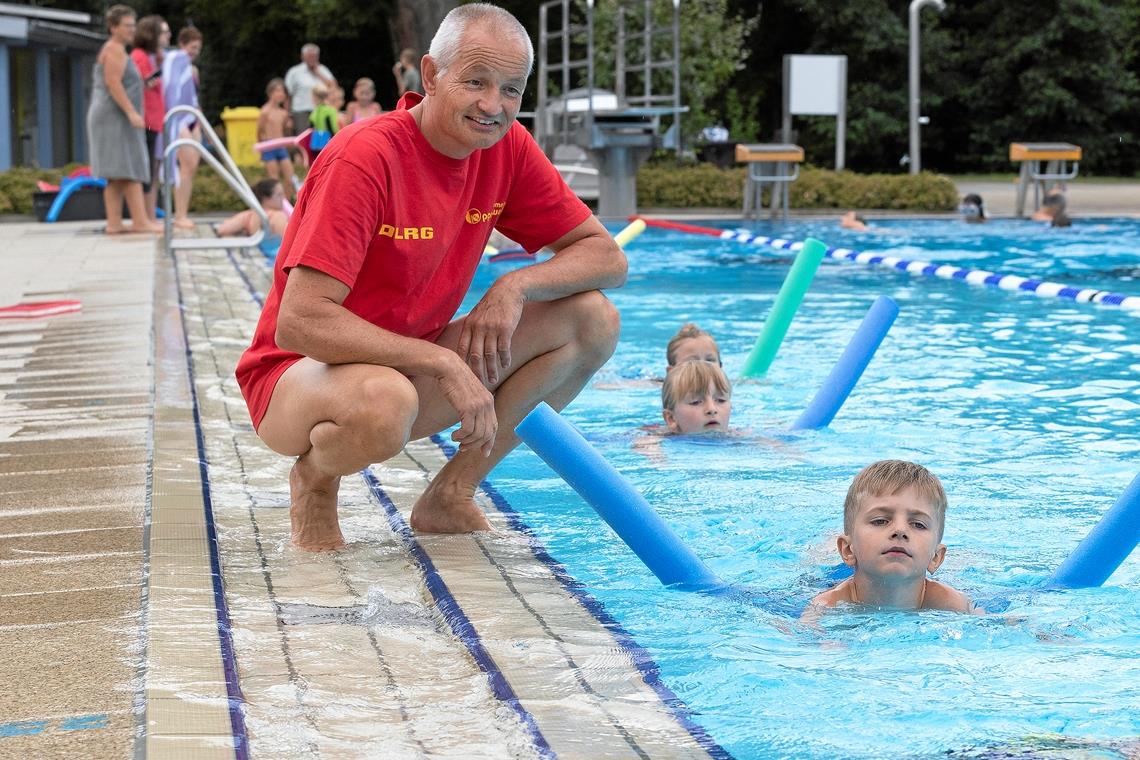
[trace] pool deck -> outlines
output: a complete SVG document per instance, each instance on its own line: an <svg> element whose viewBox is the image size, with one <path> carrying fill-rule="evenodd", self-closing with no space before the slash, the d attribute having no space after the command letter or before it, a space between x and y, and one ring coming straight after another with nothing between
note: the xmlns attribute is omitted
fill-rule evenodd
<svg viewBox="0 0 1140 760"><path fill-rule="evenodd" d="M255 323L270 273L260 252L180 251L170 257L153 238L108 238L91 223L5 224L0 305L67 298L81 301L83 311L46 318L0 320L0 600L0 646L5 652L0 710L0 757L386 757L724 757L661 682L648 655L543 550L490 485L478 495L496 530L468 536L423 536L411 532L406 521L415 498L450 453L443 440L414 441L400 456L343 481L339 507L348 549L311 555L289 545L287 473L292 462L267 450L253 433L232 372Z"/></svg>

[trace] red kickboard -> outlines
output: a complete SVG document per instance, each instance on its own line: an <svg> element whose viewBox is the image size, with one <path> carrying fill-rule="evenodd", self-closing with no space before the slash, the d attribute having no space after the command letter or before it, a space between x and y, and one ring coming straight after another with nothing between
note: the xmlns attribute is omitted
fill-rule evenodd
<svg viewBox="0 0 1140 760"><path fill-rule="evenodd" d="M81 311L81 302L74 300L61 300L59 301L47 301L22 303L8 306L0 307L0 319L23 319L40 318Z"/></svg>

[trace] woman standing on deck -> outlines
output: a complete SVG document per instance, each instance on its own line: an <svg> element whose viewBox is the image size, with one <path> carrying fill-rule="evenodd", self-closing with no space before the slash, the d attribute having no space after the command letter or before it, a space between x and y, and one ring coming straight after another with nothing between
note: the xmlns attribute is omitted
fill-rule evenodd
<svg viewBox="0 0 1140 760"><path fill-rule="evenodd" d="M137 68L127 54L126 47L134 38L136 30L136 13L126 5L112 5L106 14L110 38L104 45L97 57L94 69L91 103L87 116L87 129L92 158L91 165L92 175L108 180L103 192L108 235L130 232L162 232L162 226L149 222L144 204L142 184L150 180L150 162L147 154L144 130L143 105L143 81ZM122 206L125 197L133 223L129 228L122 223Z"/></svg>

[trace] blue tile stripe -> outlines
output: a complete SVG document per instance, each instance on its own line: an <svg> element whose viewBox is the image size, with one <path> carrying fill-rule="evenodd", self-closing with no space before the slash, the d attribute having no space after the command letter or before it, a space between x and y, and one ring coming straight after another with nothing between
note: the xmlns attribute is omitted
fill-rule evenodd
<svg viewBox="0 0 1140 760"><path fill-rule="evenodd" d="M200 410L196 390L193 353L190 347L189 331L186 324L186 307L182 294L177 253L171 252L177 295L182 326L199 464L200 477L218 633L228 698L228 708L236 760L245 760L249 757L248 736L242 711L243 697L240 684L232 633L232 626L224 591L216 530L213 512L209 473Z"/></svg>
<svg viewBox="0 0 1140 760"><path fill-rule="evenodd" d="M582 583L570 575L563 565L553 558L541 543L531 527L524 522L519 512L486 480L480 484L480 488L506 517L511 529L528 537L528 545L535 557L546 566L565 589L610 632L628 655L647 685L651 687L680 724L709 755L717 760L732 760L733 756L713 739L704 728L691 719L692 711L661 679L659 667L650 653L635 640L609 612L600 601L593 597ZM456 453L456 447L438 434L430 437L449 459Z"/></svg>
<svg viewBox="0 0 1140 760"><path fill-rule="evenodd" d="M494 659L483 645L478 632L449 589L428 555L415 537L410 527L373 473L367 468L360 472L368 487L385 511L391 529L419 565L427 587L445 620L469 652L477 664L487 675L495 697L511 708L521 720L541 757L553 760L556 756L531 713L526 710Z"/></svg>

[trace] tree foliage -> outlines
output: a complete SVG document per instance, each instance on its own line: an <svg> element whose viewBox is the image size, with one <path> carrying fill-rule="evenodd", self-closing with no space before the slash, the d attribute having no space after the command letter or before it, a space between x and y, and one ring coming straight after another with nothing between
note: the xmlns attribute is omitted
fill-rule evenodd
<svg viewBox="0 0 1140 760"><path fill-rule="evenodd" d="M1084 147L1083 171L1131 174L1140 166L1135 125L1140 117L1137 48L1140 2L1136 0L979 0L968 2L950 1L941 15L930 9L921 12L922 110L932 121L922 132L924 168L946 171L1009 171L1008 143L1018 140L1070 141ZM760 119L767 139L773 136L781 121L782 57L789 53L848 55L848 166L862 171L899 169L899 160L908 150L908 2L904 0L850 0L840 4L825 0L736 0L733 10L760 23L746 44L751 52L745 71L730 82L727 89L759 94ZM824 117L796 117L797 139L816 161L833 153L835 119Z"/></svg>
<svg viewBox="0 0 1140 760"><path fill-rule="evenodd" d="M922 112L932 120L922 131L923 167L940 171L1012 171L1007 144L1017 140L1069 141L1083 146L1082 173L1133 174L1140 170L1140 0L947 0L945 12L922 11ZM898 162L908 149L907 0L682 0L682 100L692 110L683 118L687 133L719 120L737 140L774 139L781 122L783 55L792 53L841 54L848 56L847 167L862 171L904 171ZM297 62L300 44L313 40L322 46L322 59L348 88L359 75L375 79L381 104L391 106L396 95L390 68L406 39L419 39L422 50L439 19L457 0L140 0L132 3L141 14L162 13L175 29L190 19L204 32L206 46L201 60L203 105L212 119L223 106L260 104L266 81ZM834 153L834 118L796 117L794 129L810 160L824 165ZM599 82L613 82L613 19L619 0L596 0ZM521 20L537 44L538 10L533 0L498 0ZM108 0L40 0L41 5L101 14ZM631 15L639 14L645 0L624 0ZM672 2L655 0L656 13L671 14ZM525 101L535 104L533 77Z"/></svg>

